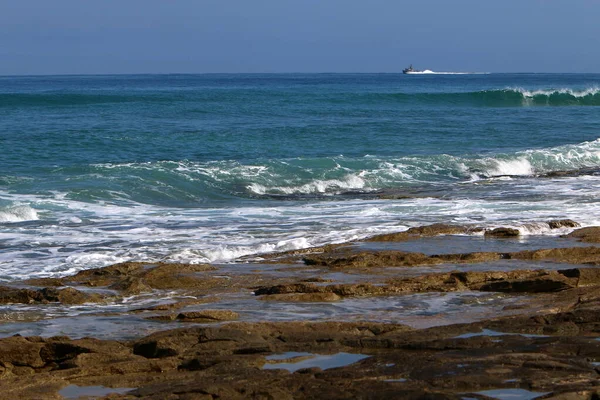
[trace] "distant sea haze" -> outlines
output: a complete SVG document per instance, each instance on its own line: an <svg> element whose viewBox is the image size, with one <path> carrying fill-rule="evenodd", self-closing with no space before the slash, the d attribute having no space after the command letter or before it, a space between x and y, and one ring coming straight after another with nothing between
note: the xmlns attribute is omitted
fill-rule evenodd
<svg viewBox="0 0 600 400"><path fill-rule="evenodd" d="M523 234L559 235L561 230L550 230L544 221L567 217L584 225L600 225L600 146L598 126L600 74L456 74L430 73L417 75L389 74L250 74L0 77L0 280L9 281L26 277L62 275L123 261L230 262L239 257L346 241L436 222L515 227Z"/></svg>

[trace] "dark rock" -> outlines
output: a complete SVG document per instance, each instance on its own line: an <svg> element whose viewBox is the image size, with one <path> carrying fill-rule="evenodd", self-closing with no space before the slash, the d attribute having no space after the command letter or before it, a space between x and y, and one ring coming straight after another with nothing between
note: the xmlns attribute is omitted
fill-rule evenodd
<svg viewBox="0 0 600 400"><path fill-rule="evenodd" d="M485 236L489 236L501 238L515 237L520 235L520 233L518 229L503 227L499 227L501 228L496 228L490 231L485 231Z"/></svg>
<svg viewBox="0 0 600 400"><path fill-rule="evenodd" d="M510 281L492 282L481 286L479 290L483 291L504 292L517 292L515 293L524 292L530 293L549 292L555 292L564 290L574 287L567 282L559 280L554 277L549 277L545 279L541 278L529 280L517 281Z"/></svg>
<svg viewBox="0 0 600 400"><path fill-rule="evenodd" d="M548 221L548 226L549 224L550 229L569 228L573 228L581 226L580 225L580 224L572 220L568 219L563 219L561 220L554 220Z"/></svg>

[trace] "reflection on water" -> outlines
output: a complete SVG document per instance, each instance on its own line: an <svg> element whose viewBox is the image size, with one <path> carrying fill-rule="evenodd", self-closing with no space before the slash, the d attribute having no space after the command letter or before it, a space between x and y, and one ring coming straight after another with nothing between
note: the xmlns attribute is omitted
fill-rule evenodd
<svg viewBox="0 0 600 400"><path fill-rule="evenodd" d="M185 307L177 311L199 311L203 309L215 309L235 311L240 315L239 321L254 322L267 321L271 322L294 321L363 321L399 323L418 328L471 322L503 315L511 315L515 313L511 306L523 302L528 296L483 292L426 293L357 298L346 298L340 301L331 303L297 302L264 302L249 292L223 295L218 302ZM96 309L92 306L85 310L56 304L51 306L53 317L34 321L11 322L0 324L0 338L15 335L47 337L61 335L77 338L88 336L104 339L131 339L147 335L156 331L180 327L181 322L166 323L145 319L158 314L153 311L131 313L127 311L137 308L135 301L131 301L127 307L119 306L100 308ZM35 310L42 311L50 305L10 305L11 308L31 311ZM186 326L201 325L186 322Z"/></svg>
<svg viewBox="0 0 600 400"><path fill-rule="evenodd" d="M455 339L459 339L475 337L480 336L495 336L516 335L532 338L538 338L549 337L548 335L526 334L522 333L500 332L488 329L482 329L482 332L471 333L467 333L454 337Z"/></svg>
<svg viewBox="0 0 600 400"><path fill-rule="evenodd" d="M294 372L301 369L317 367L323 370L340 367L352 364L369 357L365 355L340 352L340 353L329 355L322 355L310 353L298 352L287 352L289 353L278 354L265 357L267 362L262 369L285 369L291 372Z"/></svg>
<svg viewBox="0 0 600 400"><path fill-rule="evenodd" d="M124 394L136 388L111 388L103 386L86 386L70 385L63 388L59 391L59 395L66 399L77 399L81 397L94 397L92 398L104 396L111 394Z"/></svg>
<svg viewBox="0 0 600 400"><path fill-rule="evenodd" d="M543 392L533 392L523 389L496 389L492 390L488 390L477 392L476 393L500 400L530 400L534 399L547 394L551 392L541 393Z"/></svg>
<svg viewBox="0 0 600 400"><path fill-rule="evenodd" d="M588 247L593 245L570 238L558 238L553 236L533 235L520 236L513 238L498 238L479 236L455 235L441 235L432 237L420 237L404 241L390 242L360 242L355 245L359 250L394 250L423 253L428 255L441 254L450 254L480 252L500 252L504 253L549 248L578 247Z"/></svg>

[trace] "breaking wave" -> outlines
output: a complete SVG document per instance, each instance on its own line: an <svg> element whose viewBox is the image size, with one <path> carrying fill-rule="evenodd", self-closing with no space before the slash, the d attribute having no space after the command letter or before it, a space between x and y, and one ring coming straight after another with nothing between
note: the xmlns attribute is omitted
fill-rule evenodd
<svg viewBox="0 0 600 400"><path fill-rule="evenodd" d="M38 215L35 209L25 205L19 206L12 206L0 208L0 223L10 223L21 222L25 221L38 220Z"/></svg>
<svg viewBox="0 0 600 400"><path fill-rule="evenodd" d="M372 94L374 101L385 100L410 103L421 103L435 105L502 107L545 106L600 106L600 88L593 87L584 89L572 89L568 88L554 89L536 89L532 90L521 88L494 89L471 92L465 92L415 93L382 93Z"/></svg>
<svg viewBox="0 0 600 400"><path fill-rule="evenodd" d="M600 139L593 141L544 149L533 149L511 153L491 155L468 155L460 156L443 154L403 157L378 156L277 159L263 159L245 163L231 160L204 162L182 161L163 161L146 163L96 164L87 172L95 183L94 190L73 188L71 199L94 202L100 199L129 201L159 205L176 204L182 207L196 207L203 202L269 196L323 196L358 193L369 193L378 190L449 184L506 177L537 177L565 171L600 170ZM83 174L78 170L73 170L72 174Z"/></svg>

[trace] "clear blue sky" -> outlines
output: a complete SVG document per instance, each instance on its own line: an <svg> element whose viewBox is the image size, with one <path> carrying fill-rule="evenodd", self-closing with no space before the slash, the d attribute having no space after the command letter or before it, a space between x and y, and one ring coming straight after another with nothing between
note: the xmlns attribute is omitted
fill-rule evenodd
<svg viewBox="0 0 600 400"><path fill-rule="evenodd" d="M397 72L409 64L438 71L530 72L600 72L600 1L592 0L224 0L0 0L0 75L32 74L158 73L251 72Z"/></svg>

